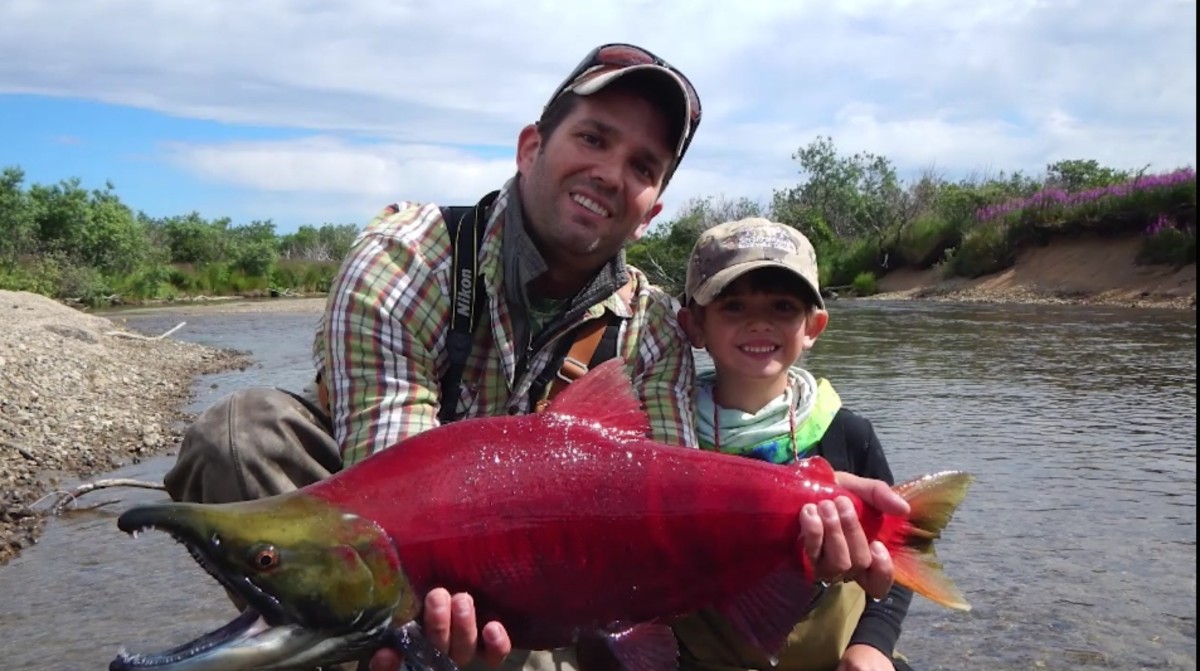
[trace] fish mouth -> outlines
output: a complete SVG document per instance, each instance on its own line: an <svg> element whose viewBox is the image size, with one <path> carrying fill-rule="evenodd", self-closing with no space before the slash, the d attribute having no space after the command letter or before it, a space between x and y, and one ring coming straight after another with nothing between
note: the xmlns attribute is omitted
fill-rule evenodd
<svg viewBox="0 0 1200 671"><path fill-rule="evenodd" d="M185 664L221 647L235 645L240 641L252 640L270 628L260 614L251 607L247 607L238 617L221 627L179 646L157 653L131 653L123 649L118 651L117 657L109 664L109 671L131 671L139 669L163 669Z"/></svg>
<svg viewBox="0 0 1200 671"><path fill-rule="evenodd" d="M222 670L306 668L354 660L356 655L374 649L390 622L390 617L371 624L365 623L362 629L338 632L321 631L294 620L275 597L244 577L233 577L221 570L207 552L221 548L221 539L215 535L202 541L188 524L177 506L146 506L129 510L118 518L118 527L134 538L151 531L165 532L182 545L202 568L229 592L245 601L246 605L239 615L225 625L176 647L153 653L133 653L121 648L109 666L109 671L218 671Z"/></svg>

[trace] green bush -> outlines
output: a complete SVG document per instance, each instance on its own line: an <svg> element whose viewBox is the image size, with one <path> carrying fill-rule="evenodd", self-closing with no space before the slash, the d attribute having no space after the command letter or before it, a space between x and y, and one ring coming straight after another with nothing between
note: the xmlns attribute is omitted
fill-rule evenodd
<svg viewBox="0 0 1200 671"><path fill-rule="evenodd" d="M94 307L109 305L112 301L112 297L117 293L112 286L97 269L87 266L72 265L62 270L54 297L79 302Z"/></svg>
<svg viewBox="0 0 1200 671"><path fill-rule="evenodd" d="M998 223L977 227L965 234L961 243L953 255L953 264L954 274L970 278L977 277L1001 270L1011 265L1015 260L1015 252L1009 240L1009 228Z"/></svg>
<svg viewBox="0 0 1200 671"><path fill-rule="evenodd" d="M818 251L820 281L822 286L843 286L851 284L856 276L864 272L873 272L879 269L882 258L882 253L876 240L868 238L863 238L843 243L835 243L824 246Z"/></svg>
<svg viewBox="0 0 1200 671"><path fill-rule="evenodd" d="M1173 228L1166 228L1145 237L1143 243L1136 260L1140 264L1157 264L1172 265L1178 267L1197 262L1196 247L1196 236L1194 231L1185 231Z"/></svg>
<svg viewBox="0 0 1200 671"><path fill-rule="evenodd" d="M903 263L921 268L929 268L942 258L946 250L959 244L962 236L959 223L935 211L925 213L919 216L904 231L900 238L897 253Z"/></svg>
<svg viewBox="0 0 1200 671"><path fill-rule="evenodd" d="M864 272L857 275L852 282L852 288L857 296L869 296L878 292L878 286L875 274L870 272Z"/></svg>
<svg viewBox="0 0 1200 671"><path fill-rule="evenodd" d="M270 273L270 286L281 291L289 290L308 292L327 292L332 284L333 278L340 264L330 261L317 261L283 260L274 265Z"/></svg>

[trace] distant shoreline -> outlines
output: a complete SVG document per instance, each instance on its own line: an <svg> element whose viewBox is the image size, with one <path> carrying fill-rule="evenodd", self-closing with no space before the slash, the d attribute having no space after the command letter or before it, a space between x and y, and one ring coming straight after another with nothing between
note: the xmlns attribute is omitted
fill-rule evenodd
<svg viewBox="0 0 1200 671"><path fill-rule="evenodd" d="M995 274L972 279L958 277L942 280L936 268L920 270L911 268L896 269L878 279L878 294L861 298L847 297L843 300L912 300L1014 304L1090 305L1189 310L1196 310L1196 264L1178 267L1138 265L1135 260L1142 241L1137 236L1120 238L1068 238L1056 240L1045 246L1023 250L1013 266ZM96 310L95 314L115 319L127 314L166 311L190 314L265 312L319 314L324 308L327 296L310 294L300 298L260 298L226 297L186 300Z"/></svg>
<svg viewBox="0 0 1200 671"><path fill-rule="evenodd" d="M1000 272L972 279L960 278L942 279L935 268L922 270L905 268L888 273L878 281L879 293L859 300L925 300L1019 304L1099 305L1144 308L1196 310L1196 263L1177 268L1159 265L1139 265L1136 260L1142 241L1137 235L1116 238L1088 237L1056 239L1045 246L1026 249L1019 253L1014 265Z"/></svg>

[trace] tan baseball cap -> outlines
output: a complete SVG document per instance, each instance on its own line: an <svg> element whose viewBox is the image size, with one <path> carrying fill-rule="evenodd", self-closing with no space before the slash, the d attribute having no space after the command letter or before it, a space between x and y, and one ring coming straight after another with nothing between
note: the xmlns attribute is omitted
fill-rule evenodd
<svg viewBox="0 0 1200 671"><path fill-rule="evenodd" d="M819 289L819 275L815 249L807 237L793 227L761 218L754 217L722 223L706 230L701 234L692 251L686 275L685 298L703 306L708 304L727 286L745 273L761 268L776 267L791 271L807 284L814 294L817 307L824 309L825 305Z"/></svg>

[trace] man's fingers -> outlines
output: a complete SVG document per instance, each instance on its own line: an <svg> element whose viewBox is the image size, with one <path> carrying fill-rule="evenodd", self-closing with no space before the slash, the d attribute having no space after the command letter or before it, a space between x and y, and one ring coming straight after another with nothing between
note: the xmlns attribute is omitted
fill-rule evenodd
<svg viewBox="0 0 1200 671"><path fill-rule="evenodd" d="M443 588L435 588L428 593L425 599L423 631L432 645L444 654L449 654L450 650L451 630L451 594Z"/></svg>
<svg viewBox="0 0 1200 671"><path fill-rule="evenodd" d="M469 594L459 593L452 596L451 609L450 640L449 655L452 661L459 667L466 666L474 657L476 651L478 632L475 609L473 601Z"/></svg>

